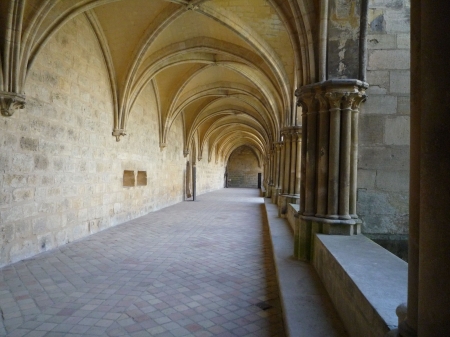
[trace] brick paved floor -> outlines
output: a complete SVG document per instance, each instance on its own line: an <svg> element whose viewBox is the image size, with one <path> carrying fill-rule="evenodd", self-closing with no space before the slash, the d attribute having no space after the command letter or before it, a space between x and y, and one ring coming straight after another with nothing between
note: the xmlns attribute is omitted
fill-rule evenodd
<svg viewBox="0 0 450 337"><path fill-rule="evenodd" d="M15 336L175 336L284 336L276 279L267 225L263 221L263 199L258 197L259 191L255 189L224 189L199 196L196 202L184 202L147 215L38 256L0 269L0 335Z"/></svg>

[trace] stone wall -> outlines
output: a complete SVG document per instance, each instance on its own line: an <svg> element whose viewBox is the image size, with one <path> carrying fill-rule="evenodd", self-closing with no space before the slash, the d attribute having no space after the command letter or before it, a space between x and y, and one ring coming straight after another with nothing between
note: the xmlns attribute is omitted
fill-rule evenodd
<svg viewBox="0 0 450 337"><path fill-rule="evenodd" d="M262 169L258 166L258 162L257 158L254 153L248 146L243 146L236 149L231 155L228 161L227 167L228 179L228 187L254 188L258 188L258 173L262 173Z"/></svg>
<svg viewBox="0 0 450 337"><path fill-rule="evenodd" d="M363 104L360 115L358 189L358 213L364 222L363 232L370 235L381 233L388 234L406 234L408 230L409 149L409 113L410 109L409 88L410 71L409 16L410 7L409 0L371 0L369 4L368 61L367 81L370 85L367 102Z"/></svg>
<svg viewBox="0 0 450 337"><path fill-rule="evenodd" d="M185 160L183 156L183 136L181 120L176 121L168 136L167 147L161 152L159 145L157 107L154 93L148 88L140 95L129 118L127 135L118 142L111 135L113 124L113 109L108 77L101 52L96 38L84 16L78 16L67 24L50 40L35 62L27 80L26 92L27 102L26 109L17 111L11 118L0 118L0 266L34 255L183 200ZM202 163L198 194L223 187L223 165ZM147 175L147 186L123 187L123 170L145 171Z"/></svg>
<svg viewBox="0 0 450 337"><path fill-rule="evenodd" d="M359 70L359 39L360 17L360 0L353 1L343 0L330 0L329 5L328 46L328 78L357 78Z"/></svg>
<svg viewBox="0 0 450 337"><path fill-rule="evenodd" d="M216 164L216 160L214 156L215 151L214 151L210 161L208 163L208 153L209 151L208 144L205 144L203 151L202 159L196 162L197 172L197 195L211 191L215 190L221 187L224 187L224 181L225 167L224 163L219 160Z"/></svg>

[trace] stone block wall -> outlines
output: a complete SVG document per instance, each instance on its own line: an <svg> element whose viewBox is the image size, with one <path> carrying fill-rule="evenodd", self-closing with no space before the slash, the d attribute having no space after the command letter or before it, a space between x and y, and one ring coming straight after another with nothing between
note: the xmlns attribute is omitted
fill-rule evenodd
<svg viewBox="0 0 450 337"><path fill-rule="evenodd" d="M362 105L360 117L358 183L358 213L363 221L363 232L370 236L381 233L388 234L407 234L408 230L409 151L410 73L410 49L409 36L410 4L409 0L370 0L369 5L368 60L367 80L370 85L367 102Z"/></svg>
<svg viewBox="0 0 450 337"><path fill-rule="evenodd" d="M328 46L328 78L357 78L359 70L359 37L360 15L360 0L353 1L341 0L330 0L329 5Z"/></svg>
<svg viewBox="0 0 450 337"><path fill-rule="evenodd" d="M225 164L219 160L216 164L215 153L214 150L210 161L208 163L208 155L209 151L208 144L205 144L203 151L202 159L196 162L197 172L197 195L203 193L209 192L225 186L225 176L224 178L225 170Z"/></svg>
<svg viewBox="0 0 450 337"><path fill-rule="evenodd" d="M62 28L49 42L36 60L27 80L26 91L27 104L25 110L19 110L11 117L0 119L0 266L8 264L67 243L183 200L185 160L183 153L183 136L181 120L176 121L168 136L167 147L161 152L159 144L157 106L154 92L148 87L138 98L129 118L127 135L117 142L111 134L113 126L113 109L108 77L97 39L84 16L78 16ZM202 165L198 194L223 187L223 164ZM123 170L145 171L147 175L147 186L123 187ZM212 180L213 172L217 178Z"/></svg>
<svg viewBox="0 0 450 337"><path fill-rule="evenodd" d="M236 149L231 155L228 161L227 167L228 179L228 187L254 188L258 188L258 173L262 173L262 169L258 165L258 161L255 155L251 149L247 146L243 146Z"/></svg>

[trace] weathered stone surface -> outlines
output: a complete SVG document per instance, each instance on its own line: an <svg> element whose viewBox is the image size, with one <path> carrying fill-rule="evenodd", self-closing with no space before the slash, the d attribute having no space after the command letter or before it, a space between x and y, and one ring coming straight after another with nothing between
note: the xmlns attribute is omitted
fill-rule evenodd
<svg viewBox="0 0 450 337"><path fill-rule="evenodd" d="M27 83L27 107L13 116L0 120L0 219L2 233L9 233L0 235L0 266L58 246L152 211L182 201L185 160L183 156L183 127L181 119L175 121L168 135L168 145L162 153L157 145L159 141L156 99L152 88L147 88L137 100L127 123L132 131L118 144L110 135L113 122L113 109L108 77L98 42L88 22L82 15L72 20L54 35L49 41L35 61ZM223 187L224 163L202 161L198 165L199 179L197 194ZM131 165L132 170L148 171L148 185L136 187L125 192L121 183L122 165ZM66 39L69 43L61 46L57 42ZM71 62L65 62L69 54Z"/></svg>
<svg viewBox="0 0 450 337"><path fill-rule="evenodd" d="M408 172L402 171L394 171L378 170L376 177L376 186L379 190L395 192L409 192L409 176Z"/></svg>
<svg viewBox="0 0 450 337"><path fill-rule="evenodd" d="M358 189L358 214L363 222L362 231L365 233L387 233L408 234L408 193L363 189Z"/></svg>
<svg viewBox="0 0 450 337"><path fill-rule="evenodd" d="M228 187L238 187L257 188L258 180L258 173L262 172L261 168L258 166L258 162L257 158L252 150L248 147L240 147L233 152L229 159L227 167L228 177L229 182L228 183Z"/></svg>
<svg viewBox="0 0 450 337"><path fill-rule="evenodd" d="M384 33L386 30L386 24L384 16L384 12L378 9L370 9L369 12L369 31L372 33Z"/></svg>
<svg viewBox="0 0 450 337"><path fill-rule="evenodd" d="M410 72L408 71L391 71L390 78L390 92L392 93L405 94L409 94L410 90Z"/></svg>
<svg viewBox="0 0 450 337"><path fill-rule="evenodd" d="M397 48L402 49L407 49L409 50L411 46L411 43L410 34L397 34Z"/></svg>
<svg viewBox="0 0 450 337"><path fill-rule="evenodd" d="M403 96L405 97L399 96L398 99L398 106L397 110L398 114L407 115L411 114L410 113L411 108L410 104L411 104L409 96Z"/></svg>
<svg viewBox="0 0 450 337"><path fill-rule="evenodd" d="M360 119L360 123L359 142L361 145L368 144L372 145L383 144L384 138L384 117L382 116L361 114Z"/></svg>
<svg viewBox="0 0 450 337"><path fill-rule="evenodd" d="M407 170L409 166L409 147L405 146L374 146L372 147L363 147L359 149L359 168L368 169L376 169L399 170Z"/></svg>
<svg viewBox="0 0 450 337"><path fill-rule="evenodd" d="M391 117L386 119L385 130L385 143L389 145L409 145L410 129L410 120L409 116L400 116L396 117Z"/></svg>
<svg viewBox="0 0 450 337"><path fill-rule="evenodd" d="M367 71L367 80L371 87L374 86L378 86L382 88L387 89L389 88L389 71L383 70L379 71L375 70L371 71Z"/></svg>
<svg viewBox="0 0 450 337"><path fill-rule="evenodd" d="M397 39L395 35L379 34L373 34L367 36L368 42L368 48L371 49L395 49L397 46Z"/></svg>
<svg viewBox="0 0 450 337"><path fill-rule="evenodd" d="M369 5L369 35L368 68L367 75L368 81L371 85L367 92L369 97L362 109L360 128L359 166L358 173L358 187L367 189L367 193L384 196L397 200L387 208L393 213L385 214L377 202L366 204L359 202L357 212L363 221L362 232L381 233L399 231L406 234L408 225L405 209L408 202L407 193L408 189L409 153L409 141L407 119L396 119L409 114L410 107L409 90L410 45L409 28L409 0L370 0ZM376 122L364 119L371 114L382 117ZM370 142L371 138L378 143Z"/></svg>
<svg viewBox="0 0 450 337"><path fill-rule="evenodd" d="M37 151L39 144L39 143L38 139L34 139L26 137L21 137L20 141L20 145L21 149L25 150L36 151Z"/></svg>
<svg viewBox="0 0 450 337"><path fill-rule="evenodd" d="M366 189L374 189L375 187L376 178L377 174L377 171L373 170L369 170L359 169L358 172L358 184L359 188Z"/></svg>
<svg viewBox="0 0 450 337"><path fill-rule="evenodd" d="M386 11L386 33L408 33L410 30L410 13L409 9L405 8L404 10L395 11L397 10ZM403 0L398 0L399 4L403 2ZM400 8L402 7L397 7Z"/></svg>
<svg viewBox="0 0 450 337"><path fill-rule="evenodd" d="M362 229L363 233L371 234L388 233L402 234L407 235L408 233L409 219L408 214L400 214L398 211L394 214L361 214L360 217L363 222Z"/></svg>
<svg viewBox="0 0 450 337"><path fill-rule="evenodd" d="M407 264L367 238L361 235L353 236L335 236L319 234L315 239L314 256L313 265L325 286L347 330L349 336L354 337L364 336L373 337L385 336L390 329L396 326L398 321L395 310L399 302L406 301L407 291Z"/></svg>
<svg viewBox="0 0 450 337"><path fill-rule="evenodd" d="M396 69L401 69L408 70L410 67L410 55L408 50L375 50L369 52L368 63L368 69L371 70Z"/></svg>
<svg viewBox="0 0 450 337"><path fill-rule="evenodd" d="M382 115L395 114L397 113L397 104L398 104L396 96L390 96L372 95L366 102L363 106L361 110L362 114L378 114Z"/></svg>

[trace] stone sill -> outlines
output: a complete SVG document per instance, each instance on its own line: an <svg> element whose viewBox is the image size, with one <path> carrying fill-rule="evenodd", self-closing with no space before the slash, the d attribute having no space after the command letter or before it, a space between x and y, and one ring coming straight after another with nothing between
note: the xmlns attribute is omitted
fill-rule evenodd
<svg viewBox="0 0 450 337"><path fill-rule="evenodd" d="M295 215L298 213L300 205L296 204L293 204L289 203L287 207L287 217L289 224L293 231L294 233L295 231L296 219Z"/></svg>
<svg viewBox="0 0 450 337"><path fill-rule="evenodd" d="M407 263L362 235L352 236L339 236L318 234L315 236L314 253L312 262L331 298L350 336L380 337L397 327L398 322L396 314L396 309L399 304L406 302L407 296Z"/></svg>

